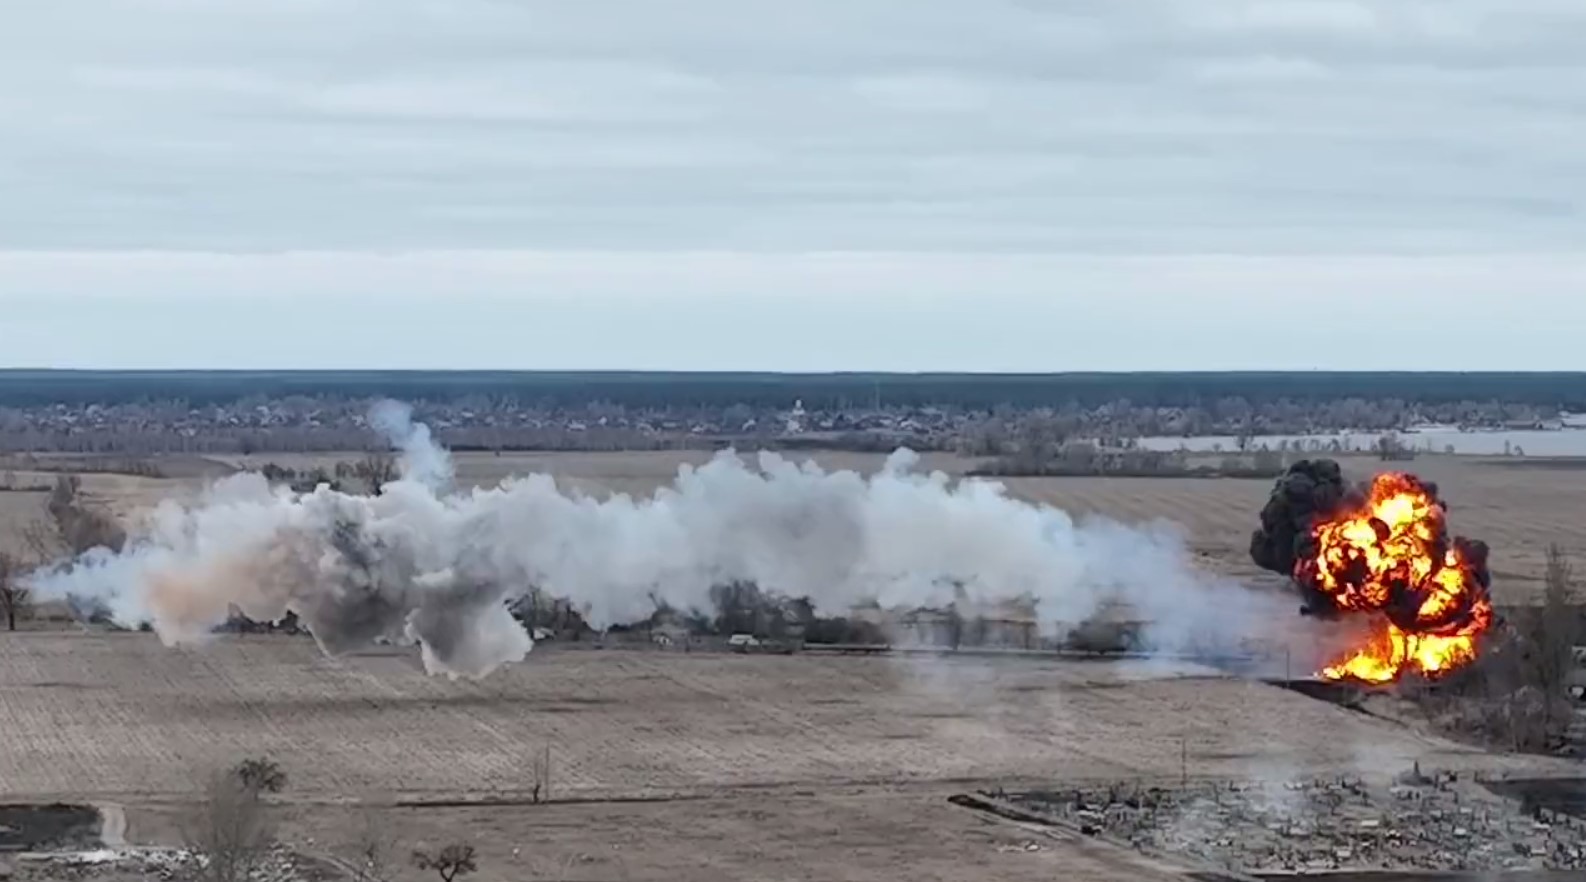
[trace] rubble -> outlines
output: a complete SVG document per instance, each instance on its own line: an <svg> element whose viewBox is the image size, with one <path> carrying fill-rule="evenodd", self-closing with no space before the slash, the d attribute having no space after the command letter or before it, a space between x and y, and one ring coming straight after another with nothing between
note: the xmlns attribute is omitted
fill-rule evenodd
<svg viewBox="0 0 1586 882"><path fill-rule="evenodd" d="M19 856L11 877L0 871L0 878L23 882L94 882L98 880L141 880L145 882L179 882L193 877L202 859L191 852L181 849L140 848L48 853L30 853ZM283 845L275 845L248 877L253 882L319 882L339 877L317 863L300 855Z"/></svg>
<svg viewBox="0 0 1586 882"><path fill-rule="evenodd" d="M1208 782L1169 787L1122 783L1065 790L1003 795L1006 801L1069 823L1087 835L1104 836L1146 851L1182 855L1227 870L1249 873L1337 871L1439 871L1586 870L1586 820L1550 811L1523 813L1518 803L1493 796L1475 784L1448 774L1423 775L1419 767L1390 781L1374 782L1347 776L1277 783Z"/></svg>

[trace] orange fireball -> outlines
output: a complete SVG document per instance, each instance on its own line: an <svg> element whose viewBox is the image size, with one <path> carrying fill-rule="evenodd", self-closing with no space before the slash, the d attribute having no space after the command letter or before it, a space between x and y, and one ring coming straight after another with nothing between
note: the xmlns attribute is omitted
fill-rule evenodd
<svg viewBox="0 0 1586 882"><path fill-rule="evenodd" d="M1449 542L1444 522L1444 507L1428 487L1412 475L1388 473L1376 477L1362 501L1314 524L1311 533L1313 551L1296 562L1295 577L1325 598L1335 610L1380 613L1381 626L1366 645L1320 671L1324 678L1390 683L1409 670L1431 678L1441 676L1476 659L1478 637L1492 624L1492 609L1483 577L1484 562L1471 559L1486 552L1460 540Z"/></svg>

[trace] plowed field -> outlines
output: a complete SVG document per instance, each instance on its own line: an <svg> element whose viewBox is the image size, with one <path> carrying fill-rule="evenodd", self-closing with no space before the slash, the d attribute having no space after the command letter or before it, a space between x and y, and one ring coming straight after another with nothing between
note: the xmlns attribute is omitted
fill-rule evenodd
<svg viewBox="0 0 1586 882"><path fill-rule="evenodd" d="M427 677L405 651L329 661L306 638L226 638L201 651L167 650L152 636L25 633L0 636L0 718L5 720L5 750L0 753L0 796L178 794L192 786L194 770L263 753L284 763L299 797L370 793L431 797L528 791L532 758L549 746L558 795L609 798L784 786L1175 776L1183 772L1238 776L1256 767L1335 768L1359 763L1366 744L1373 762L1460 752L1367 717L1269 686L1208 675L1160 679L1155 670L1116 664L1027 659L1000 660L750 656L613 650L546 650L480 683Z"/></svg>

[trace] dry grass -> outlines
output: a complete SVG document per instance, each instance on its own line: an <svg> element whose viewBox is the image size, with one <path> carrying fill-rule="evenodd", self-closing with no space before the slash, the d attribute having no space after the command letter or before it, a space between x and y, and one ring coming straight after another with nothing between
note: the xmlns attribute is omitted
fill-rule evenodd
<svg viewBox="0 0 1586 882"><path fill-rule="evenodd" d="M1152 678L1129 666L1048 660L900 660L895 658L746 656L630 651L547 650L480 683L425 677L410 652L389 651L335 661L321 658L308 639L281 637L226 638L199 652L166 650L150 635L20 633L0 639L0 695L7 722L6 750L0 756L0 797L79 793L122 798L187 792L194 767L219 766L240 756L269 755L289 774L294 799L369 792L441 798L491 793L530 800L533 762L546 744L555 752L555 799L709 793L748 787L1178 776L1184 750L1197 773L1241 777L1254 768L1334 769L1359 764L1358 744L1370 744L1373 758L1402 763L1447 752L1451 762L1464 753L1450 744L1428 745L1402 729L1273 687L1222 678Z"/></svg>
<svg viewBox="0 0 1586 882"><path fill-rule="evenodd" d="M1408 767L1553 771L1556 760L1486 755L1275 687L1206 675L1170 676L1160 668L1113 662L684 654L640 651L548 650L477 684L425 677L409 653L388 651L333 661L321 658L306 638L228 637L200 651L166 650L150 634L0 634L0 710L7 722L6 750L0 753L0 801L92 798L126 805L132 842L179 841L196 770L259 754L278 760L292 781L273 809L281 838L313 853L358 854L372 811L404 843L466 842L479 847L480 879L893 879L952 879L986 875L1001 879L1084 878L1107 882L1183 879L1130 853L1081 837L1053 836L983 819L946 803L947 794L976 787L1050 786L1054 781L1177 780L1185 768L1193 776L1264 778L1347 772L1388 775ZM554 745L556 801L532 804L533 760L544 744ZM497 803L480 809L432 803L477 800ZM423 878L404 867L397 878Z"/></svg>

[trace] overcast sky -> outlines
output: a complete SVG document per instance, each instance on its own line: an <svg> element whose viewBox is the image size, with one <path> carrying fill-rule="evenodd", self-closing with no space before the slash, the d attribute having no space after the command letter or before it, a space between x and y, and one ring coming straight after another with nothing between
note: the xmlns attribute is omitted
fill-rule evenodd
<svg viewBox="0 0 1586 882"><path fill-rule="evenodd" d="M99 367L402 367L1001 370L1217 368L1584 368L1577 337L1586 324L1586 4L1576 0L194 0L0 0L0 365Z"/></svg>

